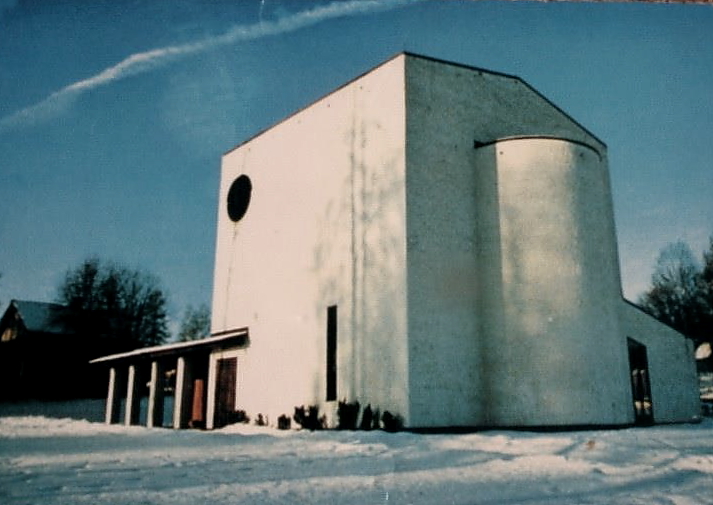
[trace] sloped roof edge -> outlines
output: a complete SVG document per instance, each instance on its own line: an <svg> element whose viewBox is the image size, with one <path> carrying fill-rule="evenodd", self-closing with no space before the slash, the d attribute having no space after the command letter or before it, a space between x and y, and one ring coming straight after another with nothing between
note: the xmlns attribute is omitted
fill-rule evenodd
<svg viewBox="0 0 713 505"><path fill-rule="evenodd" d="M582 129L585 133L606 147L606 143L599 138L570 115L553 102L528 82L522 78L516 75L487 69L480 67L470 65L433 57L405 51L399 54L430 61L446 65L463 68L468 70L485 73L496 76L516 80L523 84L540 98L578 127Z"/></svg>
<svg viewBox="0 0 713 505"><path fill-rule="evenodd" d="M222 154L225 156L299 114L313 105L329 97L381 67L402 56L420 59L488 74L518 81L587 134L606 148L606 144L598 137L522 78L514 75L470 65L420 54L408 51L401 51L350 79L344 83L294 111L281 119L262 129L237 144Z"/></svg>
<svg viewBox="0 0 713 505"><path fill-rule="evenodd" d="M235 345L243 347L248 344L248 328L240 328L227 332L223 332L204 339L184 342L178 342L137 349L131 351L100 357L90 361L91 364L104 363L133 359L151 358L174 354L188 353L200 350L207 350Z"/></svg>
<svg viewBox="0 0 713 505"><path fill-rule="evenodd" d="M688 340L694 341L693 339L678 330L666 322L663 321L659 318L654 315L649 311L643 307L631 301L624 297L621 299L628 305L646 315L650 317L657 322L666 327L677 333L682 337Z"/></svg>

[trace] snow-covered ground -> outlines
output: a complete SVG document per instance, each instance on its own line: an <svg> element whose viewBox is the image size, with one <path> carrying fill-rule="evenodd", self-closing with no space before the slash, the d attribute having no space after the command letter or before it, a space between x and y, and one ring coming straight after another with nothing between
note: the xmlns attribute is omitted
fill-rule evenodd
<svg viewBox="0 0 713 505"><path fill-rule="evenodd" d="M211 432L114 426L74 419L24 415L5 411L0 418L0 504L113 504L307 504L522 504L713 504L713 420L707 419L700 424L617 430L546 433L491 431L467 434L423 435L410 433L281 431L239 424Z"/></svg>

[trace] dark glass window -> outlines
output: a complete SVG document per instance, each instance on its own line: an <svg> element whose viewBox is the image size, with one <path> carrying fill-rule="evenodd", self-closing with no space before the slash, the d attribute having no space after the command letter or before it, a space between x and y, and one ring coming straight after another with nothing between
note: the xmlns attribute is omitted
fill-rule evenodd
<svg viewBox="0 0 713 505"><path fill-rule="evenodd" d="M337 306L335 305L327 308L327 324L326 377L326 401L335 401L337 398Z"/></svg>

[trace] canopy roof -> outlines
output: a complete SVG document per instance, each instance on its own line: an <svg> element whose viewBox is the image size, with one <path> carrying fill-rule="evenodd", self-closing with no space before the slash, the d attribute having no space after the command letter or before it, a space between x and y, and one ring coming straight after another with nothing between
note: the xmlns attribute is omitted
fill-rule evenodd
<svg viewBox="0 0 713 505"><path fill-rule="evenodd" d="M221 333L201 340L174 343L138 349L131 351L100 357L89 362L92 363L107 363L125 360L135 361L147 359L146 360L174 355L184 355L199 352L206 352L233 347L243 348L248 346L249 341L247 328L242 328Z"/></svg>

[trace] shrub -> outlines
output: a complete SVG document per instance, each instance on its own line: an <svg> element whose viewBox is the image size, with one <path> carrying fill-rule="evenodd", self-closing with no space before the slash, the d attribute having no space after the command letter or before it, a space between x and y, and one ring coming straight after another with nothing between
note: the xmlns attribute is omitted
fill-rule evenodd
<svg viewBox="0 0 713 505"><path fill-rule="evenodd" d="M263 414L259 413L256 418L255 423L257 426L268 426L269 422L267 416L263 416Z"/></svg>
<svg viewBox="0 0 713 505"><path fill-rule="evenodd" d="M372 419L372 430L376 430L380 429L380 421L381 417L380 415L380 411L378 408L373 412Z"/></svg>
<svg viewBox="0 0 713 505"><path fill-rule="evenodd" d="M338 422L337 429L344 430L356 430L358 417L360 409L360 405L358 401L349 404L346 400L338 402L338 411L337 409Z"/></svg>
<svg viewBox="0 0 713 505"><path fill-rule="evenodd" d="M381 419L383 424L384 430L388 432L395 432L400 431L403 427L403 419L398 415L392 415L389 411L385 411Z"/></svg>
<svg viewBox="0 0 713 505"><path fill-rule="evenodd" d="M304 406L299 407L295 407L295 411L293 417L294 421L301 426L301 427L312 431L326 428L326 416L319 417L319 406L308 406L306 410Z"/></svg>
<svg viewBox="0 0 713 505"><path fill-rule="evenodd" d="M277 426L279 430L289 430L291 427L291 419L286 415L282 415L278 417L278 419Z"/></svg>
<svg viewBox="0 0 713 505"><path fill-rule="evenodd" d="M372 410L370 404L369 404L364 408L360 425L361 430L369 431L373 429L374 415ZM378 424L378 419L376 421Z"/></svg>
<svg viewBox="0 0 713 505"><path fill-rule="evenodd" d="M246 424L250 422L250 417L246 413L246 411L242 410L236 410L238 411L231 412L228 416L228 424L240 423L244 423Z"/></svg>

